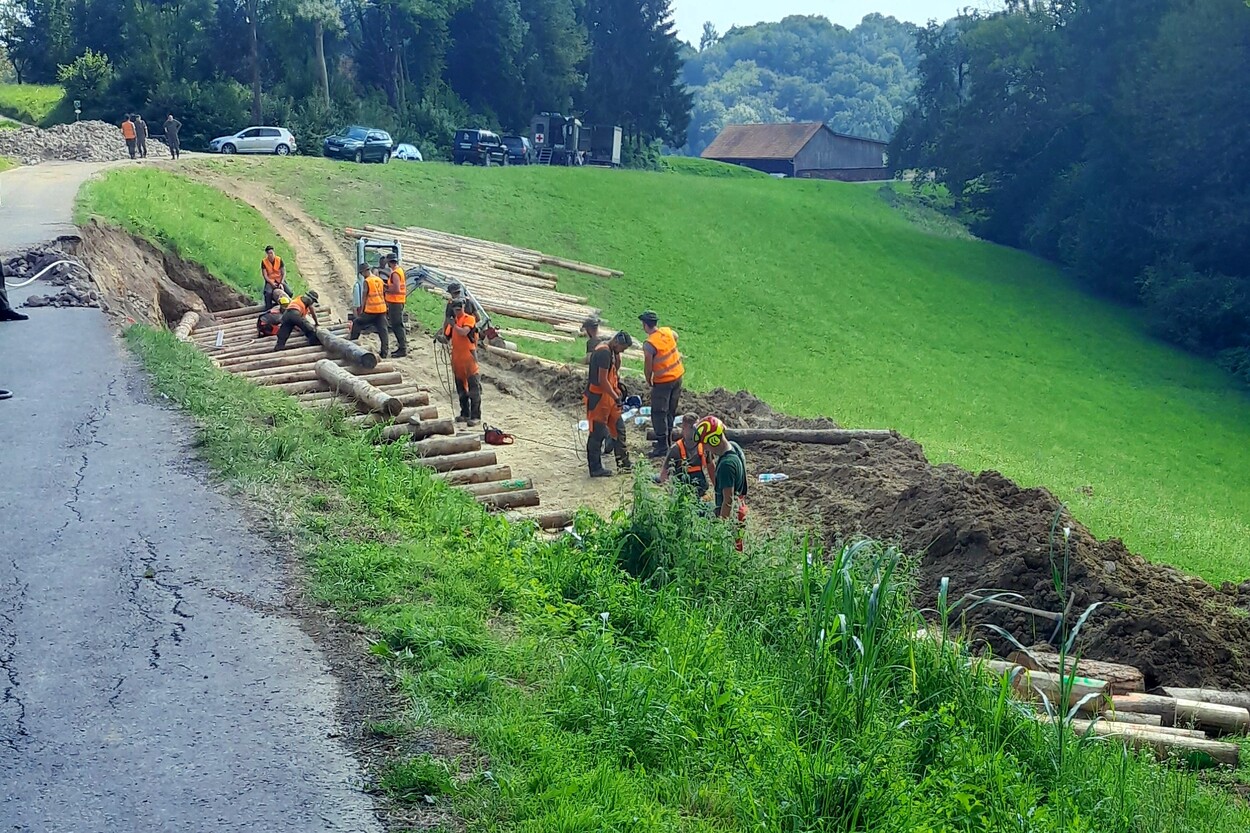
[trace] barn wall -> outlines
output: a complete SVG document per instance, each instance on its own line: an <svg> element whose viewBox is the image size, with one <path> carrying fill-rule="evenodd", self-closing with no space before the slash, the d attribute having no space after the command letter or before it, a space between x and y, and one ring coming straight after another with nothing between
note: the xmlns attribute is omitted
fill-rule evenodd
<svg viewBox="0 0 1250 833"><path fill-rule="evenodd" d="M887 180L892 178L889 168L881 166L866 168L814 169L803 170L798 173L798 178L834 180L846 182L857 182Z"/></svg>
<svg viewBox="0 0 1250 833"><path fill-rule="evenodd" d="M739 165L770 174L776 173L794 176L794 166L790 159L750 159L728 158L716 158L715 161Z"/></svg>
<svg viewBox="0 0 1250 833"><path fill-rule="evenodd" d="M819 130L795 158L795 167L801 177L805 170L823 171L852 168L884 168L884 144L867 140L835 135L829 130Z"/></svg>

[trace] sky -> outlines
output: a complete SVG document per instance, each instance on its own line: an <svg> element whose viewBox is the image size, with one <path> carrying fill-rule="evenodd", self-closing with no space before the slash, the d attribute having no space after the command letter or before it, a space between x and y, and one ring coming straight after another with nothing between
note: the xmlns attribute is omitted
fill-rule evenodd
<svg viewBox="0 0 1250 833"><path fill-rule="evenodd" d="M874 12L923 25L930 18L946 20L965 7L988 10L998 5L994 0L672 0L679 37L698 45L704 21L711 20L722 34L734 25L748 25L762 21L776 21L788 15L803 14L820 14L847 28L852 28L866 15Z"/></svg>

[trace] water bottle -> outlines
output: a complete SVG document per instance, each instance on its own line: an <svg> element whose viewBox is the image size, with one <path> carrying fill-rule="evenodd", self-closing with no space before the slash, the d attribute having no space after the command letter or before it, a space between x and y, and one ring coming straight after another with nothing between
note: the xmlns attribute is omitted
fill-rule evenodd
<svg viewBox="0 0 1250 833"><path fill-rule="evenodd" d="M647 406L642 407L638 410L640 414L647 417L651 416L651 407Z"/></svg>
<svg viewBox="0 0 1250 833"><path fill-rule="evenodd" d="M764 473L757 476L760 483L773 483L788 480L788 476L783 473Z"/></svg>
<svg viewBox="0 0 1250 833"><path fill-rule="evenodd" d="M578 422L577 426L580 431L589 431L590 426L588 420L582 420Z"/></svg>

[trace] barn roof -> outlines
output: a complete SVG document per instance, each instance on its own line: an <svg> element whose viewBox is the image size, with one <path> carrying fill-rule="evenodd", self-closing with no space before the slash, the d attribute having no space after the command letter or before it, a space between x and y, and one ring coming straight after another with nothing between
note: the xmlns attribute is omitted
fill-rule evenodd
<svg viewBox="0 0 1250 833"><path fill-rule="evenodd" d="M839 136L884 144L874 140L837 133L821 123L795 123L786 123L726 125L712 143L701 153L701 157L711 159L793 159L821 129L825 129Z"/></svg>

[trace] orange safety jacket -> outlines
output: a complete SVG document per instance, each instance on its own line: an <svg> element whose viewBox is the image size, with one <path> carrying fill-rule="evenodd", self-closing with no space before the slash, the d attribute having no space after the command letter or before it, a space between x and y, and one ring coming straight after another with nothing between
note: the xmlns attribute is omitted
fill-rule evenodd
<svg viewBox="0 0 1250 833"><path fill-rule="evenodd" d="M609 393L614 399L619 393L619 374L617 370L617 363L614 356L614 360L607 376L607 382L611 389L605 389L602 385L598 384L599 379L593 377L588 380L588 393L591 395L601 396ZM605 343L597 346L594 351L609 350L609 344Z"/></svg>
<svg viewBox="0 0 1250 833"><path fill-rule="evenodd" d="M266 281L271 284L276 285L280 284L282 280L282 271L283 263L281 258L275 255L274 259L271 263L267 257L262 260L261 264L262 272Z"/></svg>
<svg viewBox="0 0 1250 833"><path fill-rule="evenodd" d="M696 447L697 462L693 462L686 451L684 438L680 438L675 443L684 465L686 474L700 474L705 471L706 461L705 445L697 442Z"/></svg>
<svg viewBox="0 0 1250 833"><path fill-rule="evenodd" d="M397 266L391 272L390 280L387 283L385 295L385 301L389 304L406 304L406 275L401 267Z"/></svg>
<svg viewBox="0 0 1250 833"><path fill-rule="evenodd" d="M660 384L677 381L685 374L681 356L677 348L677 336L671 328L663 327L658 329L645 340L655 349L655 355L652 362L652 384Z"/></svg>
<svg viewBox="0 0 1250 833"><path fill-rule="evenodd" d="M363 302L363 313L368 314L386 313L387 309L385 297L385 285L381 278L374 275L370 275L365 278L365 290Z"/></svg>
<svg viewBox="0 0 1250 833"><path fill-rule="evenodd" d="M450 337L450 361L453 373L457 380L465 380L477 374L479 370L475 355L477 344L476 321L475 317L467 313L462 313L455 321ZM469 328L469 335L462 335L455 331L454 327Z"/></svg>
<svg viewBox="0 0 1250 833"><path fill-rule="evenodd" d="M310 305L305 304L302 296L291 301L286 309L289 311L294 311L298 313L302 316L308 316L311 311Z"/></svg>
<svg viewBox="0 0 1250 833"><path fill-rule="evenodd" d="M126 120L121 125L121 129L124 140L132 140L136 139L136 130L133 122Z"/></svg>

